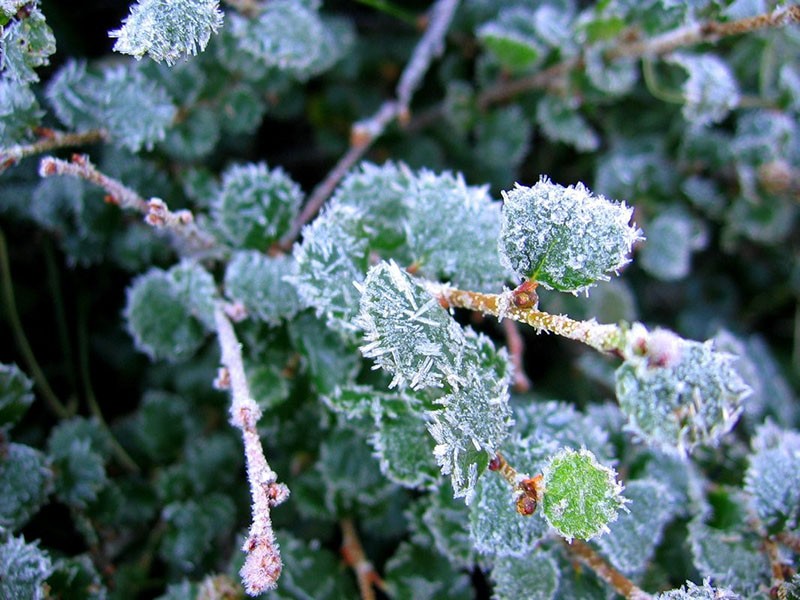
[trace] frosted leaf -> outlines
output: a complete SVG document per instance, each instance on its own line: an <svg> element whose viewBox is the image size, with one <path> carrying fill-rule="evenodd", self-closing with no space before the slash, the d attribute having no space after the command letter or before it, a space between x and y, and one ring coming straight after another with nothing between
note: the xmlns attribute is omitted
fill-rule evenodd
<svg viewBox="0 0 800 600"><path fill-rule="evenodd" d="M146 53L157 62L165 61L170 66L181 58L204 50L211 36L222 26L223 15L219 8L219 0L140 0L130 8L130 15L124 19L121 28L109 32L109 37L118 38L112 50L141 59Z"/></svg>
<svg viewBox="0 0 800 600"><path fill-rule="evenodd" d="M672 453L666 453L653 449L647 451L641 476L662 484L664 493L661 499L664 506L676 516L687 517L691 515L704 514L711 509L705 494L706 479L695 463L684 459Z"/></svg>
<svg viewBox="0 0 800 600"><path fill-rule="evenodd" d="M46 502L51 486L52 472L47 464L45 454L27 445L4 442L1 449L0 462L0 528L7 531L14 531L22 527L39 509Z"/></svg>
<svg viewBox="0 0 800 600"><path fill-rule="evenodd" d="M379 409L382 405L378 404L375 419L377 428L369 440L380 462L381 472L391 481L407 488L430 488L440 482L439 471L433 457L433 440L427 435L425 422L421 414L417 414L407 405L395 403L396 410Z"/></svg>
<svg viewBox="0 0 800 600"><path fill-rule="evenodd" d="M489 49L503 66L514 71L520 71L528 69L542 60L546 54L546 48L539 39L534 25L535 19L535 12L525 7L513 6L500 11L496 19L483 24L477 31L477 36L481 43Z"/></svg>
<svg viewBox="0 0 800 600"><path fill-rule="evenodd" d="M796 112L800 111L800 69L795 65L789 64L785 64L780 67L778 85L784 95L788 100L789 107Z"/></svg>
<svg viewBox="0 0 800 600"><path fill-rule="evenodd" d="M639 264L654 277L664 281L672 281L682 279L689 274L691 267L691 257L693 252L703 248L707 240L701 223L692 218L689 214L681 210L666 210L647 225L648 240L639 253Z"/></svg>
<svg viewBox="0 0 800 600"><path fill-rule="evenodd" d="M395 553L386 564L384 580L390 596L396 598L412 598L416 600L461 600L472 596L473 590L469 575L453 568L444 557L428 548L402 541Z"/></svg>
<svg viewBox="0 0 800 600"><path fill-rule="evenodd" d="M405 222L406 236L414 264L418 265L422 275L431 279L445 279L457 287L480 291L499 291L506 279L506 273L500 263L496 242L500 229L500 204L492 201L485 187L467 186L462 176L445 173L438 175L422 169L411 182L407 194L408 216Z"/></svg>
<svg viewBox="0 0 800 600"><path fill-rule="evenodd" d="M621 409L628 415L630 429L641 436L649 443L665 450L685 454L702 444L714 444L734 426L742 410L742 402L750 391L734 368L735 356L713 350L712 342L702 343L683 339L668 330L659 329L649 332L640 324L635 324L628 334L628 344L624 353L625 361L616 371L616 390Z"/></svg>
<svg viewBox="0 0 800 600"><path fill-rule="evenodd" d="M342 34L341 25L330 27L314 9L294 0L275 0L266 5L256 18L250 19L234 14L230 19L231 33L238 39L240 50L259 60L265 65L287 71L302 80L328 69L347 50L348 34L344 34L343 45L338 42L336 36Z"/></svg>
<svg viewBox="0 0 800 600"><path fill-rule="evenodd" d="M38 124L44 114L39 105L34 94L28 86L10 81L3 78L0 82L0 146L8 146L26 140L31 137L33 128Z"/></svg>
<svg viewBox="0 0 800 600"><path fill-rule="evenodd" d="M205 496L170 503L165 505L161 511L160 518L164 528L160 540L158 556L173 569L184 572L190 572L207 563L208 558L215 546L216 540L230 535L235 521L235 505L230 497L221 493L213 493Z"/></svg>
<svg viewBox="0 0 800 600"><path fill-rule="evenodd" d="M737 120L736 129L736 134L730 145L735 160L752 165L758 165L772 162L778 160L797 160L800 149L800 126L795 118L786 113L780 111L760 110L752 110L743 113Z"/></svg>
<svg viewBox="0 0 800 600"><path fill-rule="evenodd" d="M548 138L552 140L572 145L580 152L592 152L598 149L600 144L600 139L597 133L591 127L583 116L576 111L579 107L576 100L567 100L548 95L543 97L537 104L536 113L536 121Z"/></svg>
<svg viewBox="0 0 800 600"><path fill-rule="evenodd" d="M338 186L330 202L353 207L361 217L361 224L370 241L370 246L380 250L394 251L402 247L405 241L405 229L402 225L409 215L408 196L415 175L404 165L388 162L379 166L364 161L356 170L349 173ZM403 259L396 256L397 261Z"/></svg>
<svg viewBox="0 0 800 600"><path fill-rule="evenodd" d="M475 548L479 552L486 555L523 557L527 555L539 544L548 532L547 524L539 511L528 517L522 517L517 510L514 496L507 481L497 473L488 473L480 478L476 487L475 499L470 505L470 537ZM522 439L515 435L512 439L505 443L500 450L504 458L512 465L528 474L532 474L540 472L548 457L556 453L559 445L554 442L533 440L529 438Z"/></svg>
<svg viewBox="0 0 800 600"><path fill-rule="evenodd" d="M416 501L407 515L411 523L410 528L413 533L412 538L417 543L432 543L438 553L447 558L452 567L462 569L472 567L475 562L475 554L467 525L469 510L462 501L454 497L452 487L444 480L440 485L429 494Z"/></svg>
<svg viewBox="0 0 800 600"><path fill-rule="evenodd" d="M104 468L109 446L108 434L102 430L96 421L79 418L74 418L67 421L63 421L52 431L48 440L48 453L52 462L54 477L54 492L59 501L73 508L84 509L97 500L99 493L109 485L109 478Z"/></svg>
<svg viewBox="0 0 800 600"><path fill-rule="evenodd" d="M625 506L628 510L621 513L616 521L610 524L608 534L597 539L596 543L610 560L612 565L627 575L641 574L647 566L661 540L664 528L674 515L675 507L668 499L669 495L665 486L653 480L636 480L628 482L625 488L625 496L630 502Z"/></svg>
<svg viewBox="0 0 800 600"><path fill-rule="evenodd" d="M280 168L269 169L265 163L235 165L227 169L223 175L220 191L212 206L212 216L228 241L238 247L266 251L269 246L287 233L303 199L303 193L299 186Z"/></svg>
<svg viewBox="0 0 800 600"><path fill-rule="evenodd" d="M683 85L684 104L682 112L685 119L697 127L721 122L732 109L738 105L740 96L737 82L729 66L720 58L710 53L695 55L683 52L676 52L671 55L667 62L678 65L688 73L688 78Z"/></svg>
<svg viewBox="0 0 800 600"><path fill-rule="evenodd" d="M144 148L150 150L156 142L163 140L167 130L172 124L177 111L165 89L147 77L133 64L110 66L100 70L88 69L85 62L69 61L51 78L46 90L46 96L56 115L67 126L76 130L98 128L105 129L114 141L134 152Z"/></svg>
<svg viewBox="0 0 800 600"><path fill-rule="evenodd" d="M0 580L0 597L12 599L43 600L49 596L49 589L45 581L53 571L52 561L46 551L39 549L38 542L26 543L24 537L16 538L11 536L0 545L0 573L4 573Z"/></svg>
<svg viewBox="0 0 800 600"><path fill-rule="evenodd" d="M533 124L518 104L513 104L480 113L470 137L474 137L474 144L470 150L469 169L472 177L479 182L485 180L491 183L493 187L502 188L515 178L518 171L530 149L533 135ZM494 253L484 253L493 257Z"/></svg>
<svg viewBox="0 0 800 600"><path fill-rule="evenodd" d="M741 596L728 589L710 585L709 579L705 579L701 587L689 581L681 588L660 593L655 596L656 600L741 600Z"/></svg>
<svg viewBox="0 0 800 600"><path fill-rule="evenodd" d="M280 544L280 551L283 562L283 568L277 588L269 593L269 598L277 600L295 600L301 598L320 600L335 600L345 598L358 598L358 593L353 578L341 565L341 558L322 545L316 540L306 541L296 537L288 531L280 530L275 534Z"/></svg>
<svg viewBox="0 0 800 600"><path fill-rule="evenodd" d="M585 54L586 68L586 73L593 86L611 96L621 96L630 92L637 82L639 74L638 60L630 57L618 57L610 60L605 57L608 46L604 44L595 44L588 49Z"/></svg>
<svg viewBox="0 0 800 600"><path fill-rule="evenodd" d="M303 229L303 242L295 245L293 253L298 265L298 274L289 281L296 287L303 306L314 308L317 314L325 316L329 326L339 331L352 334L356 329L352 322L359 309L360 294L353 282L363 282L367 270L369 242L361 224L361 213L354 208L337 203L330 203L314 221Z"/></svg>
<svg viewBox="0 0 800 600"><path fill-rule="evenodd" d="M426 289L392 261L380 263L370 268L362 287L361 306L357 324L364 332L365 345L360 349L365 357L375 359L376 366L389 372L393 377L390 387L407 385L413 389L452 387L457 389L468 382L461 368L463 351L466 339L461 327Z"/></svg>
<svg viewBox="0 0 800 600"><path fill-rule="evenodd" d="M19 421L34 401L33 388L33 383L17 365L0 363L0 428L4 429L8 425L13 425Z"/></svg>
<svg viewBox="0 0 800 600"><path fill-rule="evenodd" d="M49 64L49 56L56 52L56 41L52 31L46 22L45 17L36 3L24 3L31 5L23 18L13 18L0 28L0 76L2 80L17 83L29 83L39 81L39 76L33 69Z"/></svg>
<svg viewBox="0 0 800 600"><path fill-rule="evenodd" d="M800 525L800 432L783 430L768 422L757 430L752 442L753 450L745 477L745 489L751 496L751 502L756 514L770 532L797 529Z"/></svg>
<svg viewBox="0 0 800 600"><path fill-rule="evenodd" d="M501 230L498 244L502 263L516 272L519 277L532 279L561 291L576 291L585 289L598 280L608 280L608 272L617 271L630 261L627 257L633 243L640 238L640 231L634 226L628 225L633 211L623 203L617 204L601 196L594 196L582 183L564 188L543 178L532 187L517 185L513 190L503 193L504 201Z"/></svg>
<svg viewBox="0 0 800 600"><path fill-rule="evenodd" d="M235 301L241 302L246 308L249 314L272 325L277 325L284 319L289 319L297 313L299 301L295 287L285 280L285 276L294 276L297 271L297 265L292 256L280 255L272 257L256 251L238 251L233 254L226 268L225 279L226 295Z"/></svg>
<svg viewBox="0 0 800 600"><path fill-rule="evenodd" d="M529 600L551 600L556 597L560 576L560 572L555 561L549 553L539 552L523 557L500 557L495 562L490 576L494 582L493 597L499 600L516 600L522 598Z"/></svg>
<svg viewBox="0 0 800 600"><path fill-rule="evenodd" d="M184 258L180 263L170 268L168 272L178 299L189 309L191 315L202 323L208 331L215 331L216 327L214 318L215 302L217 295L216 285L212 276L200 264Z"/></svg>
<svg viewBox="0 0 800 600"><path fill-rule="evenodd" d="M696 519L689 523L689 541L696 568L704 578L710 578L717 585L727 587L744 596L748 596L760 589L768 587L770 579L770 566L768 558L761 548L761 540L755 535L737 531L731 531L714 529Z"/></svg>
<svg viewBox="0 0 800 600"><path fill-rule="evenodd" d="M608 532L608 525L617 519L618 512L624 507L626 500L622 495L622 488L616 479L616 474L613 469L600 465L593 454L585 449L579 450L564 449L549 459L542 471L543 479L543 495L541 505L542 513L548 524L569 541L575 538L588 540Z"/></svg>

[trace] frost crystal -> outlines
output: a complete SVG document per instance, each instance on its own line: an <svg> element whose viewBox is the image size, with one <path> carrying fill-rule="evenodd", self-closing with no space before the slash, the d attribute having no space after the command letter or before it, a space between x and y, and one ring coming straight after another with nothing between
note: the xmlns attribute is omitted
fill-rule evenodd
<svg viewBox="0 0 800 600"><path fill-rule="evenodd" d="M740 95L737 83L729 66L721 59L709 53L699 56L681 52L673 54L669 61L685 69L689 76L683 87L684 97L686 103L683 108L683 114L687 121L699 126L704 126L722 121L727 115L729 111L738 105Z"/></svg>
<svg viewBox="0 0 800 600"><path fill-rule="evenodd" d="M505 201L499 243L501 261L521 277L530 279L561 291L577 291L585 289L598 280L608 280L608 272L620 270L629 260L627 256L633 243L640 238L640 231L634 226L628 225L633 211L623 203L614 203L601 196L595 196L581 183L566 188L552 183L544 177L532 187L517 185L513 190L503 193Z"/></svg>
<svg viewBox="0 0 800 600"><path fill-rule="evenodd" d="M735 356L713 350L711 342L703 343L685 340L662 328L649 332L640 324L635 324L628 334L628 344L624 352L626 361L616 370L616 390L621 409L628 415L630 429L644 437L648 442L669 451L685 454L701 444L714 444L734 426L742 409L742 400L751 392L734 368Z"/></svg>
<svg viewBox="0 0 800 600"><path fill-rule="evenodd" d="M158 62L164 61L170 66L180 58L189 55L195 55L200 51L204 50L210 38L222 25L223 15L219 8L219 0L140 0L131 8L130 15L124 19L122 28L109 32L109 36L117 39L113 50L124 54L128 54L140 59L146 54Z"/></svg>

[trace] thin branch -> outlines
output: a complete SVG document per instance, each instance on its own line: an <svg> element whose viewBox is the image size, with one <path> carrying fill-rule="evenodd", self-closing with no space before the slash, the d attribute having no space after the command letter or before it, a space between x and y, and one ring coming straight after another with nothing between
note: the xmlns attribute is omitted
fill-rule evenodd
<svg viewBox="0 0 800 600"><path fill-rule="evenodd" d="M792 533L786 532L783 532L776 534L775 539L782 544L786 546L795 552L800 554L800 535Z"/></svg>
<svg viewBox="0 0 800 600"><path fill-rule="evenodd" d="M62 148L90 144L108 140L108 133L104 130L91 130L83 132L71 133L55 131L50 129L40 129L41 138L37 141L29 144L12 146L4 149L0 148L0 172L16 164L24 158Z"/></svg>
<svg viewBox="0 0 800 600"><path fill-rule="evenodd" d="M502 324L505 334L509 353L513 367L514 373L514 388L516 392L523 393L529 391L531 387L531 383L524 370L524 362L523 358L525 347L524 341L515 322L510 320L503 320Z"/></svg>
<svg viewBox="0 0 800 600"><path fill-rule="evenodd" d="M43 158L40 164L39 173L41 177L60 176L71 176L86 180L102 188L107 192L106 201L122 208L139 212L145 216L145 222L158 229L166 229L173 233L185 246L189 253L208 251L218 246L213 236L196 225L193 214L187 210L171 211L163 200L156 198L146 200L137 193L120 182L100 172L85 155L74 154L70 161L49 157Z"/></svg>
<svg viewBox="0 0 800 600"><path fill-rule="evenodd" d="M277 475L268 465L256 427L261 411L251 395L243 366L241 347L232 325L221 304L217 304L214 314L221 354L221 361L225 368L216 382L217 387L229 387L231 392L230 423L242 431L248 477L252 500L252 523L243 549L247 554L244 565L240 571L244 586L248 594L257 595L276 587L282 568L279 548L274 535L270 514L271 508L288 499L289 491L285 484L277 482Z"/></svg>
<svg viewBox="0 0 800 600"><path fill-rule="evenodd" d="M264 6L260 0L224 0L224 2L235 9L243 15L250 17L256 16L263 10Z"/></svg>
<svg viewBox="0 0 800 600"><path fill-rule="evenodd" d="M304 208L285 237L281 241L281 248L289 249L300 233L303 226L314 218L340 181L352 167L361 159L377 138L381 136L389 124L396 119L406 123L409 118L409 106L412 97L434 57L441 53L443 46L443 40L459 0L438 0L431 10L429 26L416 46L409 62L401 75L396 91L397 100L387 100L372 117L355 123L351 129L350 147L325 178L314 190Z"/></svg>
<svg viewBox="0 0 800 600"><path fill-rule="evenodd" d="M609 584L620 594L629 599L642 600L653 598L650 594L643 591L624 575L612 566L589 545L579 540L574 540L570 543L564 541L564 545L570 553L595 572L598 576Z"/></svg>
<svg viewBox="0 0 800 600"><path fill-rule="evenodd" d="M622 351L625 341L624 330L618 324L600 324L593 320L585 321L577 321L562 315L556 315L541 311L534 307L519 307L512 302L513 292L509 291L503 294L489 294L459 290L440 284L428 283L429 290L448 305L476 311L503 319L507 318L531 325L538 333L546 332L584 343L602 352L618 353Z"/></svg>
<svg viewBox="0 0 800 600"><path fill-rule="evenodd" d="M346 562L353 570L356 576L362 600L375 600L376 596L374 590L374 586L385 591L385 585L364 552L354 524L350 518L341 519L340 525L342 532L342 553Z"/></svg>
<svg viewBox="0 0 800 600"><path fill-rule="evenodd" d="M70 417L72 413L58 398L50 386L48 381L34 354L23 328L16 306L13 290L7 247L4 234L0 229L0 277L2 285L2 294L6 308L6 315L18 348L25 362L27 369L31 374L40 393L48 406L56 416L63 419Z"/></svg>
<svg viewBox="0 0 800 600"><path fill-rule="evenodd" d="M542 497L543 491L542 478L541 474L531 477L518 471L508 463L504 456L498 452L489 463L488 469L499 473L511 487L517 512L523 516L530 516L534 514Z"/></svg>

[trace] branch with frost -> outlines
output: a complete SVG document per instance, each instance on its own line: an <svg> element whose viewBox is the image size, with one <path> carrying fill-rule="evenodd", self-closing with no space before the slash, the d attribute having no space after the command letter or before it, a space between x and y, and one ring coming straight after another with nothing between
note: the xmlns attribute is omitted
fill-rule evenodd
<svg viewBox="0 0 800 600"><path fill-rule="evenodd" d="M626 338L623 328L615 324L600 324L593 320L578 321L563 315L556 315L539 310L535 307L519 306L514 301L514 290L499 294L490 294L456 289L442 284L427 282L429 291L449 306L463 308L495 316L499 319L510 319L530 325L539 333L546 332L584 343L602 352L619 353L623 350Z"/></svg>
<svg viewBox="0 0 800 600"><path fill-rule="evenodd" d="M213 249L217 244L212 235L201 229L195 224L193 214L187 210L171 211L163 200L154 197L147 200L120 182L100 172L85 155L73 154L70 161L49 157L43 158L40 164L39 173L41 177L62 176L71 176L88 181L102 188L107 192L106 201L122 208L139 212L145 216L145 222L158 229L164 228L172 232L186 245L190 252Z"/></svg>
<svg viewBox="0 0 800 600"><path fill-rule="evenodd" d="M568 551L585 565L594 571L596 575L608 583L621 595L630 600L643 600L652 599L651 595L642 590L623 574L612 566L590 546L581 540L574 540L564 544Z"/></svg>
<svg viewBox="0 0 800 600"><path fill-rule="evenodd" d="M353 124L351 131L350 147L324 179L314 190L309 200L282 242L283 248L289 248L305 224L312 220L344 176L361 158L378 137L382 135L388 125L396 119L407 122L409 113L409 105L412 97L434 57L438 56L443 50L443 40L458 4L458 0L438 0L431 10L429 25L415 48L411 58L400 77L396 91L396 100L386 101L372 117Z"/></svg>
<svg viewBox="0 0 800 600"><path fill-rule="evenodd" d="M248 536L242 548L248 554L240 573L246 592L254 596L275 588L282 569L282 563L277 542L274 535L270 514L271 508L280 504L288 498L289 491L285 484L277 482L277 475L270 467L266 459L256 426L262 412L251 395L243 366L241 347L230 320L226 314L222 305L218 304L215 308L214 316L224 369L215 383L218 388L229 388L231 392L230 423L241 430L245 449L246 465L252 500L252 521Z"/></svg>
<svg viewBox="0 0 800 600"><path fill-rule="evenodd" d="M6 169L16 164L21 160L28 157L65 147L84 145L107 140L109 135L103 130L92 130L81 132L63 132L42 128L37 131L41 139L29 144L14 145L6 148L0 148L0 173Z"/></svg>
<svg viewBox="0 0 800 600"><path fill-rule="evenodd" d="M502 323L513 368L513 383L515 391L521 393L529 391L531 387L531 383L524 370L524 363L523 359L525 346L524 340L519 331L517 324L510 320L504 320Z"/></svg>

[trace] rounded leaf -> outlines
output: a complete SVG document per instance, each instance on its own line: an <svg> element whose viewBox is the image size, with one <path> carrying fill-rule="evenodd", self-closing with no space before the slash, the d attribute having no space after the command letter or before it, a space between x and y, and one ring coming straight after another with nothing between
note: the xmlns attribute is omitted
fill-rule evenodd
<svg viewBox="0 0 800 600"><path fill-rule="evenodd" d="M33 402L34 398L32 391L33 383L15 364L0 364L0 427L9 424L13 425L20 420Z"/></svg>
<svg viewBox="0 0 800 600"><path fill-rule="evenodd" d="M225 278L225 287L227 295L245 306L249 314L272 325L277 325L281 320L293 317L299 309L299 300L295 287L284 278L297 274L297 263L291 256L281 255L271 257L256 251L241 251L234 253L227 267Z"/></svg>
<svg viewBox="0 0 800 600"><path fill-rule="evenodd" d="M52 474L46 463L44 453L23 444L10 443L7 447L0 448L0 528L14 530L19 529L37 512L47 499Z"/></svg>

